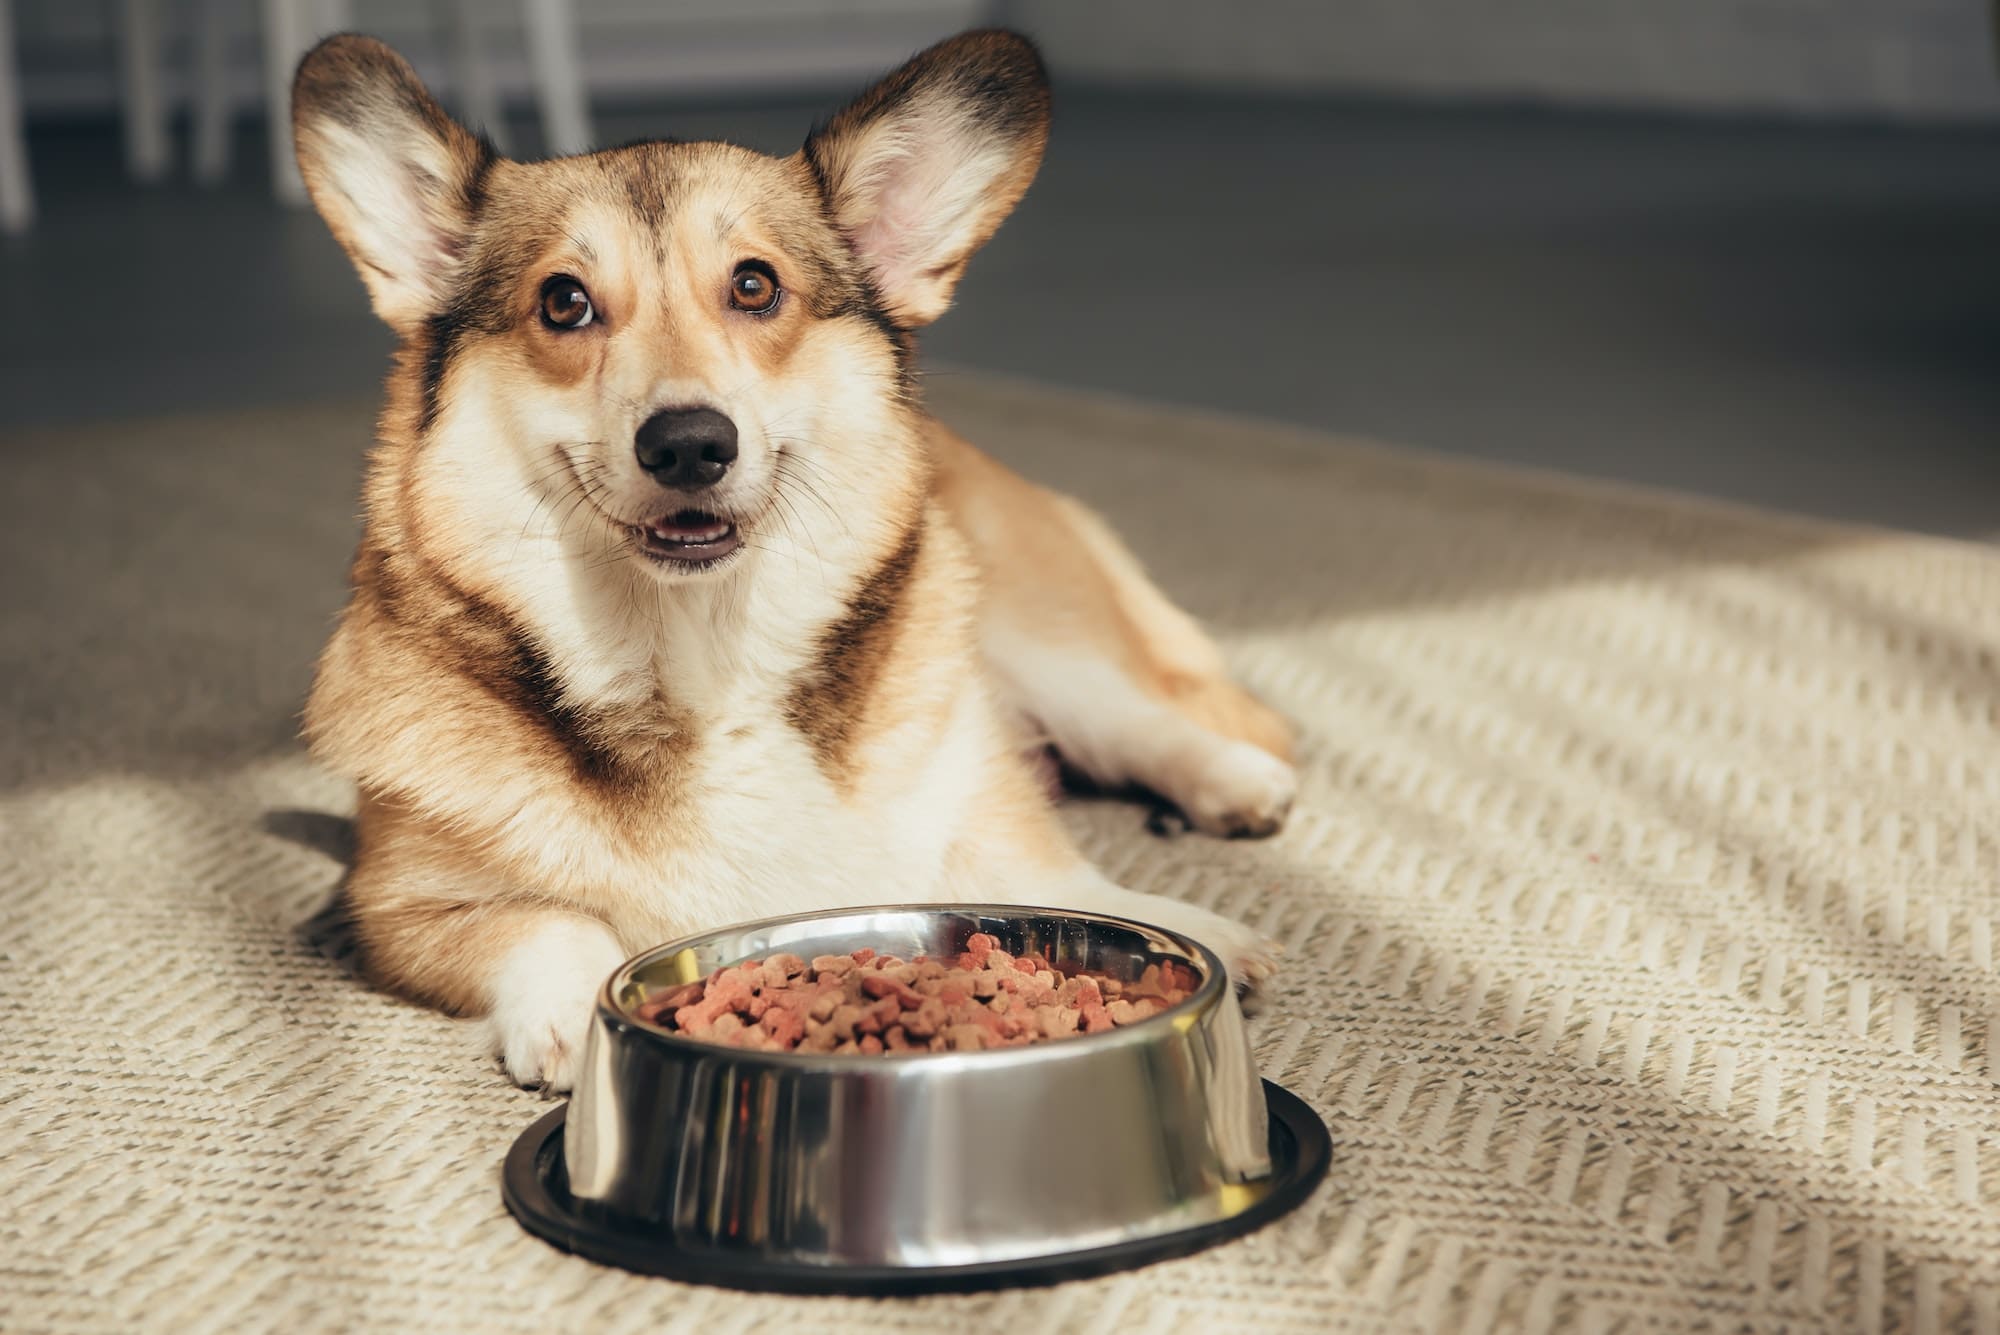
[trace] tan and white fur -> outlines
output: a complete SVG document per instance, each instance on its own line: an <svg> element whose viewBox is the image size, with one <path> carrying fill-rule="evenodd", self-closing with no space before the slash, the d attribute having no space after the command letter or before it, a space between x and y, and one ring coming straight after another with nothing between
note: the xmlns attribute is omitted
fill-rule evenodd
<svg viewBox="0 0 2000 1335"><path fill-rule="evenodd" d="M1274 946L1236 921L1114 885L1078 854L1058 821L1035 760L1043 740L1094 781L1152 789L1209 833L1263 835L1279 827L1295 790L1286 725L1227 678L1219 653L1090 511L1008 472L922 412L911 367L913 331L943 313L966 263L1028 188L1047 134L1047 86L1032 46L1005 32L954 38L914 58L779 160L722 144L649 143L535 164L509 162L445 116L398 55L366 37L333 37L304 60L294 92L295 141L311 195L402 343L368 476L352 596L320 664L305 718L314 753L359 785L356 855L345 893L372 973L387 986L456 1013L486 1016L495 1049L516 1081L562 1089L572 1082L596 988L625 956L661 940L750 918L892 900L1049 904L1155 921L1205 940L1245 982L1270 970ZM684 434L646 453L661 422Z"/></svg>

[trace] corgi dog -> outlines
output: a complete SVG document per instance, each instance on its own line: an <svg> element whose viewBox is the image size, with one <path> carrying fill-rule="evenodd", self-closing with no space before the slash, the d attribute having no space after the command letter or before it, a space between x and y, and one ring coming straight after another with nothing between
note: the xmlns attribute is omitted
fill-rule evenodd
<svg viewBox="0 0 2000 1335"><path fill-rule="evenodd" d="M1264 836L1280 827L1296 790L1287 724L1230 680L1213 642L1157 590L1098 516L1006 470L923 412L912 335L944 312L967 262L1027 190L1044 150L1050 105L1042 62L1025 38L988 30L929 48L836 114L782 160L723 143L653 141L543 162L512 162L447 116L396 52L362 35L330 37L301 62L292 105L297 158L312 199L400 342L367 475L351 596L318 665L303 724L316 757L358 785L355 854L344 893L370 975L399 993L485 1022L504 1068L519 1083L563 1090L574 1080L597 989L626 957L661 941L747 919L884 902L999 902L1054 906L1148 921L1201 939L1247 984L1273 968L1275 945L1219 914L1115 886L1081 856L1058 821L1042 770L1048 745L1097 784L1149 788L1209 834Z"/></svg>

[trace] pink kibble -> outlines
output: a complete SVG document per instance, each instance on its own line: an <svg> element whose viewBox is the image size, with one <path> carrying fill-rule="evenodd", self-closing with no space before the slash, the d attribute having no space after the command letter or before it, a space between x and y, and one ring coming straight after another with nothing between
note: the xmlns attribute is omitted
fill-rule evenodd
<svg viewBox="0 0 2000 1335"><path fill-rule="evenodd" d="M922 997L914 987L895 978L879 974L863 978L860 986L865 995L875 998L895 998L903 1008L913 1009L921 1004Z"/></svg>
<svg viewBox="0 0 2000 1335"><path fill-rule="evenodd" d="M724 966L705 979L664 989L633 1008L636 1016L699 1039L750 1051L795 1051L847 1054L977 1051L1098 1033L1143 1020L1185 1000L1200 981L1186 963L1163 959L1132 980L1079 972L1065 974L1037 955L1012 956L988 933L974 933L954 962L918 955L908 961L864 947L848 954L816 956L810 963L790 953Z"/></svg>

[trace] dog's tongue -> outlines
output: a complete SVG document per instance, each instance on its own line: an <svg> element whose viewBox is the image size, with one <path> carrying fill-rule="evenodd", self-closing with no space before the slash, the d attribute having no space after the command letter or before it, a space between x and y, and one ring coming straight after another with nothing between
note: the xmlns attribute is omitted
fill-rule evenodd
<svg viewBox="0 0 2000 1335"><path fill-rule="evenodd" d="M691 510L685 510L650 523L646 526L654 537L670 542L692 545L701 545L719 542L730 534L731 524L708 513Z"/></svg>

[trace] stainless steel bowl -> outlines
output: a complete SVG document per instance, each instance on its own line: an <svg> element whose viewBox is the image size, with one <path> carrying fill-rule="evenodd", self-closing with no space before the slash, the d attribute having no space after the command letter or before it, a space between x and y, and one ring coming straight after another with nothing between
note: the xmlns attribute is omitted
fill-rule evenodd
<svg viewBox="0 0 2000 1335"><path fill-rule="evenodd" d="M1324 1126L1291 1125L1287 1141L1270 1115L1234 994L1217 956L1193 940L1135 922L1050 910L994 906L891 906L763 921L665 945L634 958L609 979L600 997L581 1078L564 1115L559 1156L530 1130L509 1169L509 1203L526 1224L563 1245L640 1269L726 1281L740 1269L769 1287L841 1287L814 1278L1004 1274L1039 1261L1086 1258L1181 1251L1253 1225L1273 1212L1274 1193L1324 1169ZM748 1052L684 1038L633 1016L646 997L744 959L787 951L804 957L855 950L954 956L974 932L992 933L1009 953L1039 955L1064 972L1087 969L1130 980L1163 958L1191 964L1203 979L1194 995L1174 1009L1115 1031L1012 1049L892 1057ZM517 1201L516 1167L536 1178L545 1201ZM559 1227L536 1227L535 1210L562 1216ZM1301 1147L1318 1135L1318 1166ZM588 1245L611 1238L621 1255ZM1274 1172L1273 1147L1288 1161Z"/></svg>

